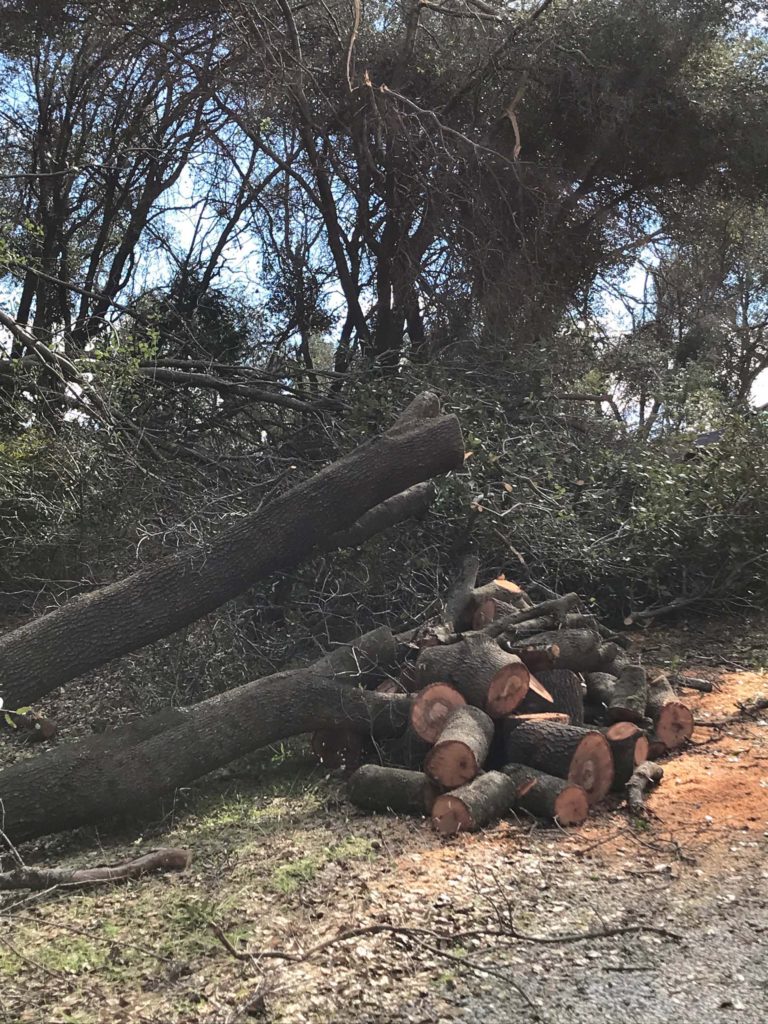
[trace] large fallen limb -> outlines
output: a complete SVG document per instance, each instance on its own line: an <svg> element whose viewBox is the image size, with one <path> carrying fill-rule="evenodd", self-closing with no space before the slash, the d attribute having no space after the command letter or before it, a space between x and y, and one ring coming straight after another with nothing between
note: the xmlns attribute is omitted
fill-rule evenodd
<svg viewBox="0 0 768 1024"><path fill-rule="evenodd" d="M177 848L163 848L151 852L141 857L117 865L100 867L75 869L59 868L44 869L23 866L0 874L0 891L27 889L40 891L61 885L75 885L79 886L108 883L134 879L153 872L185 870L189 865L191 858L189 851Z"/></svg>
<svg viewBox="0 0 768 1024"><path fill-rule="evenodd" d="M184 710L170 709L126 728L56 748L40 757L18 763L0 772L0 796L3 805L5 834L15 843L40 835L61 831L127 812L144 811L152 801L252 751L276 741L319 728L344 727L385 739L405 731L411 699L372 692L350 686L348 681L368 655L371 644L376 652L382 649L380 629L347 648L341 648L309 667L282 672L244 685Z"/></svg>
<svg viewBox="0 0 768 1024"><path fill-rule="evenodd" d="M369 510L415 484L461 466L464 455L461 433L456 417L437 416L435 396L420 396L391 429L219 534L206 545L162 559L124 579L78 599L0 638L0 696L9 708L30 704L53 688L101 664L172 633L230 600L265 575L294 566L331 535L347 529Z"/></svg>

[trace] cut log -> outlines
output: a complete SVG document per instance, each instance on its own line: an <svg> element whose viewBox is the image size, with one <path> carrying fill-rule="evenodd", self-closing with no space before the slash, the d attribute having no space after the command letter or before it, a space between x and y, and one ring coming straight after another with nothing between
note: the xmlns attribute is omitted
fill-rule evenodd
<svg viewBox="0 0 768 1024"><path fill-rule="evenodd" d="M514 610L522 611L531 605L523 590L516 584L500 577L480 587L474 588L460 615L456 620L457 632L463 632L471 628L474 629L473 622L480 608L485 607L487 612L492 615L496 614L495 605L492 606L486 602L500 602Z"/></svg>
<svg viewBox="0 0 768 1024"><path fill-rule="evenodd" d="M324 767L333 770L343 769L347 773L353 772L359 768L363 760L363 737L359 732L355 732L341 728L314 731L312 736L311 747L314 754Z"/></svg>
<svg viewBox="0 0 768 1024"><path fill-rule="evenodd" d="M437 682L425 687L414 696L410 714L410 725L414 733L422 740L431 745L436 742L451 712L466 703L464 697L452 686L446 683Z"/></svg>
<svg viewBox="0 0 768 1024"><path fill-rule="evenodd" d="M427 756L424 766L425 773L444 788L452 789L468 783L478 775L484 764L494 735L494 727L492 719L478 708L464 705L451 712L437 742Z"/></svg>
<svg viewBox="0 0 768 1024"><path fill-rule="evenodd" d="M13 709L29 705L57 686L123 654L145 646L193 622L250 587L257 579L296 566L330 535L348 528L370 509L415 484L463 465L463 442L456 417L417 418L408 409L394 430L383 434L219 533L202 547L161 558L129 577L79 598L0 637L0 694L6 707ZM434 403L421 403L420 408L434 408Z"/></svg>
<svg viewBox="0 0 768 1024"><path fill-rule="evenodd" d="M507 764L500 770L515 782L516 792L514 807L538 818L547 818L554 819L562 826L579 826L588 818L589 808L589 801L586 793L581 786L536 770L527 765Z"/></svg>
<svg viewBox="0 0 768 1024"><path fill-rule="evenodd" d="M185 870L191 862L191 855L189 851L177 848L161 848L139 857L117 865L90 868L56 868L48 869L23 866L0 874L0 891L27 889L38 891L44 891L60 885L73 886L98 885L139 878L143 875L160 872Z"/></svg>
<svg viewBox="0 0 768 1024"><path fill-rule="evenodd" d="M654 721L655 737L663 743L669 751L678 748L691 738L694 726L694 718L689 708L678 699L668 680L664 675L650 682L648 689L647 715Z"/></svg>
<svg viewBox="0 0 768 1024"><path fill-rule="evenodd" d="M648 759L649 741L641 729L636 724L629 722L617 722L605 730L604 734L611 748L614 764L614 779L612 788L616 791L623 790L638 765Z"/></svg>
<svg viewBox="0 0 768 1024"><path fill-rule="evenodd" d="M587 690L587 701L594 705L602 707L604 713L612 701L616 682L616 676L606 672L593 672L586 674L585 678Z"/></svg>
<svg viewBox="0 0 768 1024"><path fill-rule="evenodd" d="M507 649L518 656L532 672L537 673L557 668L568 669L578 672L591 672L600 671L613 663L621 652L617 646L611 643L603 643L597 632L590 630L564 629L557 631L549 631L519 640L511 636L507 637Z"/></svg>
<svg viewBox="0 0 768 1024"><path fill-rule="evenodd" d="M610 723L625 721L625 722L639 723L645 716L648 697L648 687L645 669L641 665L625 664L619 668L611 699L606 714L606 721Z"/></svg>
<svg viewBox="0 0 768 1024"><path fill-rule="evenodd" d="M600 732L590 729L532 720L511 730L505 738L505 758L507 763L521 763L580 785L586 791L591 805L604 798L611 788L614 772L611 750L607 740Z"/></svg>
<svg viewBox="0 0 768 1024"><path fill-rule="evenodd" d="M531 688L517 710L522 714L532 714L548 712L558 712L566 715L572 725L583 725L584 717L583 688L580 677L567 668L542 672L536 677L538 681L551 696L551 701L547 701Z"/></svg>
<svg viewBox="0 0 768 1024"><path fill-rule="evenodd" d="M633 816L644 817L648 814L644 801L644 795L649 788L659 784L663 777L664 772L661 766L647 760L638 766L626 786L628 809Z"/></svg>
<svg viewBox="0 0 768 1024"><path fill-rule="evenodd" d="M479 776L471 782L451 792L437 797L432 807L432 822L437 831L444 835L455 834L462 831L475 831L507 814L513 805L516 797L516 788L514 780L499 772L492 771Z"/></svg>
<svg viewBox="0 0 768 1024"><path fill-rule="evenodd" d="M501 717L514 711L528 692L530 673L517 657L502 650L496 642L481 633L474 633L454 644L422 650L417 662L417 669L424 684L439 681L449 683L459 691L468 703L481 708L494 718Z"/></svg>
<svg viewBox="0 0 768 1024"><path fill-rule="evenodd" d="M388 768L368 763L360 768L348 779L347 790L350 801L360 809L375 812L388 812L424 816L430 814L438 791L424 773L396 768Z"/></svg>
<svg viewBox="0 0 768 1024"><path fill-rule="evenodd" d="M278 673L225 692L188 709L170 709L128 727L59 746L38 758L20 761L0 772L0 790L4 812L4 830L12 843L130 812L147 813L155 800L236 759L273 742L320 729L340 727L382 739L401 735L407 725L411 698L374 693L337 680L347 680L357 661L347 648L340 648L311 666ZM365 637L355 642L355 649L365 652Z"/></svg>

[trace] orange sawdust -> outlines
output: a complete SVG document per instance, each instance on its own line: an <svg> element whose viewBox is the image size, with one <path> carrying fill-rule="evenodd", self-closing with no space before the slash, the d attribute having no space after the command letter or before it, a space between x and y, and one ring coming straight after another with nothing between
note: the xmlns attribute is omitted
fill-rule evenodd
<svg viewBox="0 0 768 1024"><path fill-rule="evenodd" d="M679 755L663 761L665 776L662 784L647 804L661 823L670 828L703 823L730 830L765 831L768 827L768 709L754 719L745 718L720 730L699 727L694 731L693 744ZM750 672L707 673L723 688L711 694L700 694L686 690L683 699L691 708L697 721L716 720L738 713L738 704L768 696L768 675Z"/></svg>
<svg viewBox="0 0 768 1024"><path fill-rule="evenodd" d="M735 834L768 832L768 709L754 719L744 718L720 730L697 727L692 744L674 756L663 759L664 781L646 802L651 812L649 840L656 836L678 837L683 844L697 835L703 840L702 850L711 843L710 858ZM632 844L625 849L628 821L616 797L593 810L589 822L580 830L540 829L532 836L528 826L505 821L479 834L458 836L442 842L425 827L420 848L397 859L395 871L381 888L401 891L406 877L409 892L425 897L444 891L460 877L487 862L489 857L507 856L511 847L541 840L567 850L595 845L601 859L626 855ZM684 689L680 698L690 707L697 720L715 720L739 713L739 704L768 696L768 673L708 671L696 674L716 681L721 689L707 695Z"/></svg>

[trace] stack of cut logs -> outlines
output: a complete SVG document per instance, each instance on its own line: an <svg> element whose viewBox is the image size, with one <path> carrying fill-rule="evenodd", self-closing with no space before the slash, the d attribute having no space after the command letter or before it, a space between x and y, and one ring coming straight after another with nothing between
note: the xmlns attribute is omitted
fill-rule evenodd
<svg viewBox="0 0 768 1024"><path fill-rule="evenodd" d="M502 577L477 588L475 560L469 559L441 617L398 637L404 658L399 680L387 679L376 686L383 692L411 694L410 723L403 736L373 749L359 734L336 731L315 733L313 749L328 766L354 770L347 787L351 801L363 810L429 815L440 834L476 830L511 812L554 820L564 826L579 825L608 794L625 792L631 813L643 814L643 792L663 775L654 759L682 746L693 734L693 717L664 676L652 679L630 654L627 638L611 632L586 610L575 593L534 604L518 586Z"/></svg>

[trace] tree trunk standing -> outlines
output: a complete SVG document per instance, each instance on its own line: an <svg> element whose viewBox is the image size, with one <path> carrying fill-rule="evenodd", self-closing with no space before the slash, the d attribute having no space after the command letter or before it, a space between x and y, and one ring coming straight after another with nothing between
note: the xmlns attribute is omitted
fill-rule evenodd
<svg viewBox="0 0 768 1024"><path fill-rule="evenodd" d="M129 577L76 600L0 638L0 693L7 708L29 704L60 684L114 658L170 634L238 595L260 577L297 564L329 535L348 528L368 510L414 484L461 466L464 457L461 433L456 417L418 418L408 408L392 430L371 441L220 534L204 547L164 558ZM425 399L417 399L418 407L432 411Z"/></svg>
<svg viewBox="0 0 768 1024"><path fill-rule="evenodd" d="M4 812L4 829L12 842L69 829L127 812L144 811L152 801L237 758L277 740L319 729L344 728L383 739L401 734L407 726L410 698L374 693L344 684L354 671L357 657L346 647L305 668L283 672L249 683L184 710L168 710L123 729L56 748L40 757L18 763L0 772L0 791ZM366 650L366 637L355 642L355 651Z"/></svg>

